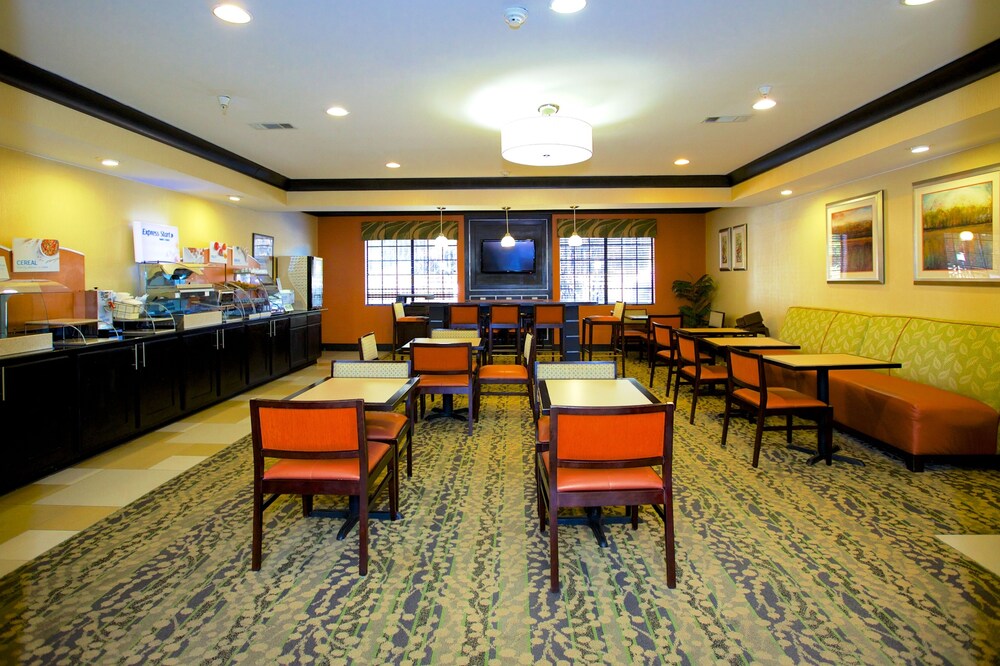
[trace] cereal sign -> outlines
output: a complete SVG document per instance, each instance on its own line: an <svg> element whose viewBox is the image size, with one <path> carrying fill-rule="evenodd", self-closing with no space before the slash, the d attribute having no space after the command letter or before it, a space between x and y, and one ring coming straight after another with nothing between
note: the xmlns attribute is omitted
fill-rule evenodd
<svg viewBox="0 0 1000 666"><path fill-rule="evenodd" d="M54 239L19 238L13 238L13 246L14 272L59 272L60 266L59 241Z"/></svg>

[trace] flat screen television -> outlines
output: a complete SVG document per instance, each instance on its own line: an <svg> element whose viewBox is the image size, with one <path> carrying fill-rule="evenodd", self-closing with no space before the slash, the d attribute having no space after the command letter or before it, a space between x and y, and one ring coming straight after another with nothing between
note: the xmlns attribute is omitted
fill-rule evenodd
<svg viewBox="0 0 1000 666"><path fill-rule="evenodd" d="M487 274L494 273L509 274L529 274L535 272L535 247L534 240L528 239L515 241L515 246L508 248L502 247L500 239L483 239L481 243L481 272Z"/></svg>

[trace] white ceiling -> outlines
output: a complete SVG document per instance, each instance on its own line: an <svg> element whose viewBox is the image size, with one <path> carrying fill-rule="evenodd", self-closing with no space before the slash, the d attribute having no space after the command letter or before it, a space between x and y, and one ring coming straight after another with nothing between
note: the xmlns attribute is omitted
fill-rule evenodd
<svg viewBox="0 0 1000 666"><path fill-rule="evenodd" d="M548 0L353 0L244 0L255 19L245 26L226 25L212 15L213 0L0 0L0 49L143 112L292 179L363 179L563 176L723 175L1000 37L1000 0L942 0L912 9L892 0L594 0L578 15L560 15L548 10ZM167 158L122 137L119 130L97 133L83 115L50 110L46 113L10 112L0 121L0 143L94 169L96 157L118 152L123 176L214 197L242 187L185 158ZM530 115L547 101L560 104L562 114L583 118L594 126L594 158L581 164L554 168L526 167L503 161L499 149L499 127L507 121ZM274 197L260 207L318 210L403 209L416 199L400 194L311 194L296 201ZM516 32L504 24L503 9L514 4L528 8L527 22ZM764 113L750 109L760 85L770 85L778 107ZM694 205L727 205L730 193L680 198ZM1000 128L988 123L957 145L998 138ZM750 114L748 122L709 126L706 116ZM295 130L260 131L249 126L261 122L291 122ZM352 111L346 118L332 118L323 111L336 103ZM642 205L678 205L678 199L666 196ZM27 105L21 92L5 90L6 99ZM223 94L233 99L224 115L216 98ZM691 159L689 167L674 166L677 157ZM383 166L390 159L403 165L394 171Z"/></svg>

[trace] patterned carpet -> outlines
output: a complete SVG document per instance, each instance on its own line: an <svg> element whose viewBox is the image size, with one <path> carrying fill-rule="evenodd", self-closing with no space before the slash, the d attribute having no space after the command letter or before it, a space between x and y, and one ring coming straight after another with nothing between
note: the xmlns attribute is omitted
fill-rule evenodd
<svg viewBox="0 0 1000 666"><path fill-rule="evenodd" d="M585 526L563 526L560 535L563 592L558 596L548 593L548 540L536 529L532 470L533 430L525 398L484 396L481 418L471 439L460 422L418 423L413 477L401 481L403 521L372 521L370 575L357 577L357 531L337 542L338 518L302 518L297 498L280 499L266 514L263 569L250 573L251 456L248 439L239 442L0 581L0 664L55 664L542 663L995 664L1000 662L1000 580L935 538L936 533L1000 533L1000 472L929 464L925 474L910 474L899 459L837 432L837 442L867 466L805 466L803 454L785 449L779 433L767 433L759 470L750 468L752 427L739 421L726 449L719 448L722 401L712 397L700 402L695 426L687 424L689 400L682 390L675 439L677 510L678 588L665 587L661 522L647 507L638 532L620 524L609 527L609 548L599 549ZM643 377L637 365L628 374Z"/></svg>

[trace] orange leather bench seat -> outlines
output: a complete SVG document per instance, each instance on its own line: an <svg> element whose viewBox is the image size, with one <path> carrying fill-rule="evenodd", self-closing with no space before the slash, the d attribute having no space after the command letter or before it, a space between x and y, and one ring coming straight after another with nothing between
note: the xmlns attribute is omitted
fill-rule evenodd
<svg viewBox="0 0 1000 666"><path fill-rule="evenodd" d="M997 432L1000 425L1000 413L981 401L939 388L876 372L860 370L830 372L830 404L834 407L835 421L854 430L864 433L913 455L995 454L997 446Z"/></svg>

